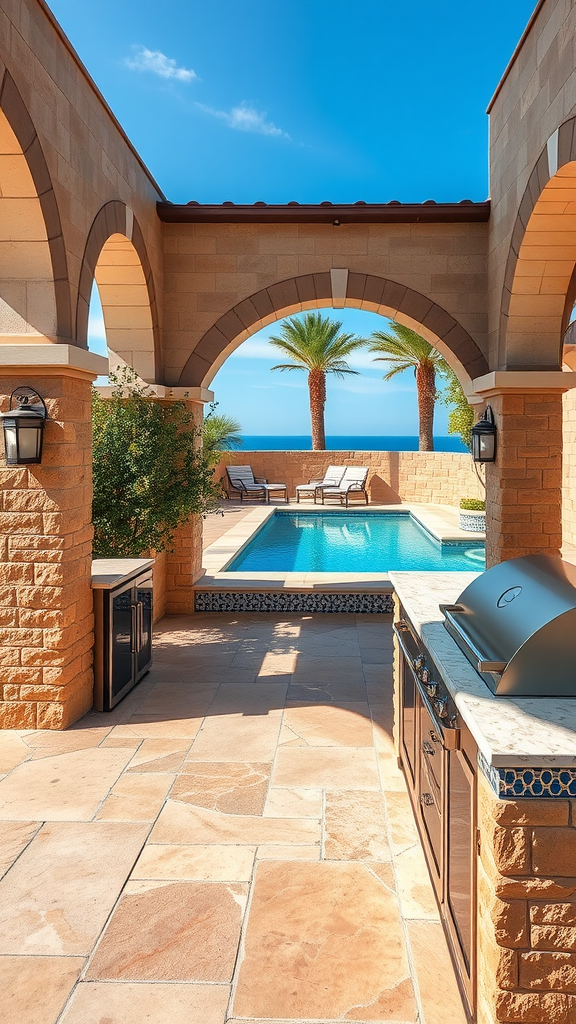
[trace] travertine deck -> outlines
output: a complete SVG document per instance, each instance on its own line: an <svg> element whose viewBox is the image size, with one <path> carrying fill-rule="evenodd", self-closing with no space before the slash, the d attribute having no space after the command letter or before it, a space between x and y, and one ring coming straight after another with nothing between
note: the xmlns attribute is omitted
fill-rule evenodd
<svg viewBox="0 0 576 1024"><path fill-rule="evenodd" d="M153 671L111 715L90 714L67 733L1 733L0 846L2 856L0 944L4 1024L222 1024L226 1021L377 1021L431 1024L464 1024L463 1016L431 890L391 740L391 631L388 616L227 616L220 614L161 622Z"/></svg>

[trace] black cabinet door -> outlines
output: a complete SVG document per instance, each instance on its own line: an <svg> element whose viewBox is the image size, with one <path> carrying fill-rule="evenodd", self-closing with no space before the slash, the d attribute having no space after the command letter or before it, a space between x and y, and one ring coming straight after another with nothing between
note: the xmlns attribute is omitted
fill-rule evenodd
<svg viewBox="0 0 576 1024"><path fill-rule="evenodd" d="M111 670L110 707L116 697L134 682L133 650L133 625L135 617L134 612L133 590L131 587L111 597Z"/></svg>
<svg viewBox="0 0 576 1024"><path fill-rule="evenodd" d="M136 660L136 680L150 667L152 659L152 634L153 600L152 577L137 584L135 588L136 618L135 656Z"/></svg>

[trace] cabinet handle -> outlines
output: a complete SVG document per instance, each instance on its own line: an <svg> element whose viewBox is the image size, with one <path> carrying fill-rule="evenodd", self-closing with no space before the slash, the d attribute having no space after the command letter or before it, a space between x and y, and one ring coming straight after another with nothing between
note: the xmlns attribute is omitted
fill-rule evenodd
<svg viewBox="0 0 576 1024"><path fill-rule="evenodd" d="M423 751L428 755L434 756L435 750L432 744L428 741L424 739L422 746Z"/></svg>
<svg viewBox="0 0 576 1024"><path fill-rule="evenodd" d="M421 804L425 806L432 806L434 803L434 799L430 793L422 793L420 799Z"/></svg>
<svg viewBox="0 0 576 1024"><path fill-rule="evenodd" d="M137 651L137 638L138 606L136 603L131 603L131 652L133 653Z"/></svg>
<svg viewBox="0 0 576 1024"><path fill-rule="evenodd" d="M143 604L140 600L137 605L137 651L139 654L143 647L144 642L143 635L144 628L143 627Z"/></svg>

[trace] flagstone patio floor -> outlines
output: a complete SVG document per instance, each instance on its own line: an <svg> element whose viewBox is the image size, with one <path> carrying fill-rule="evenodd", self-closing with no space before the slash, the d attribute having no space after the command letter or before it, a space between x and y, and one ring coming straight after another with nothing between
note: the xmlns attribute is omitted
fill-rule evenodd
<svg viewBox="0 0 576 1024"><path fill-rule="evenodd" d="M91 713L65 733L9 732L0 733L0 906L0 955L4 1024L218 1024L352 1021L403 1024L464 1024L465 1020L403 781L392 746L391 621L383 615L201 615L163 620L157 628L154 669L110 715Z"/></svg>

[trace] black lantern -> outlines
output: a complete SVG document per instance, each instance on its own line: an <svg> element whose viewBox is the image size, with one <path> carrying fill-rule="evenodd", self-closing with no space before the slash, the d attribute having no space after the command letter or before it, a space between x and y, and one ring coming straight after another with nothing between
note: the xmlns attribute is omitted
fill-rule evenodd
<svg viewBox="0 0 576 1024"><path fill-rule="evenodd" d="M36 464L41 463L44 426L47 416L46 404L37 392L27 386L20 386L11 393L9 411L1 414L4 437L6 465L23 465ZM17 408L13 408L13 403L17 403Z"/></svg>
<svg viewBox="0 0 576 1024"><path fill-rule="evenodd" d="M481 463L494 462L496 458L497 444L497 431L494 420L494 416L491 407L487 406L481 419L472 426L472 453L474 462Z"/></svg>

